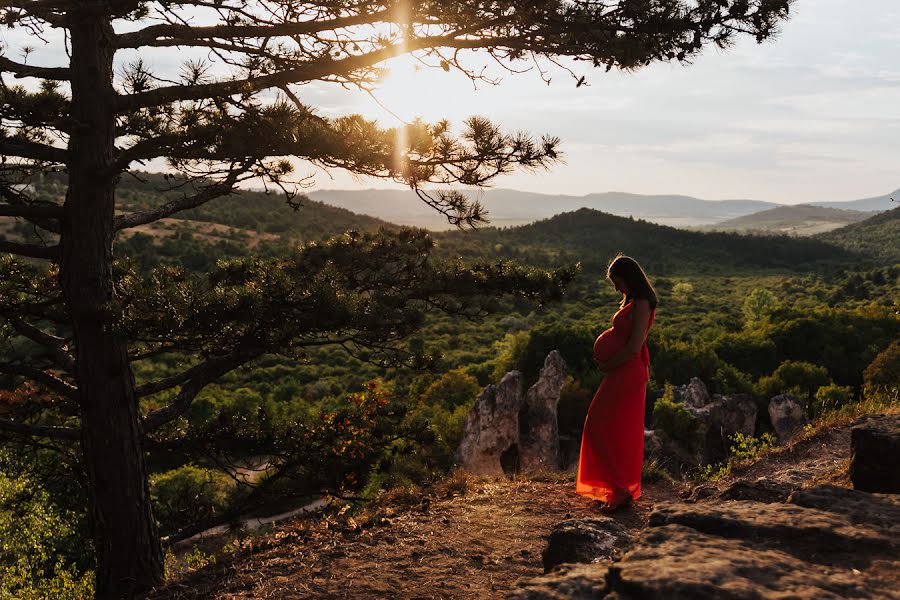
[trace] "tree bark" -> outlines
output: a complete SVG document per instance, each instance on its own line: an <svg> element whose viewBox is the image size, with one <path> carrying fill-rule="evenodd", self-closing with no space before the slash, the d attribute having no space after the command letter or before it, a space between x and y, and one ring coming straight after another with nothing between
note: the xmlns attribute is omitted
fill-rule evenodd
<svg viewBox="0 0 900 600"><path fill-rule="evenodd" d="M163 581L163 555L152 510L141 442L141 422L125 339L115 334L112 325L117 311L111 269L114 228L115 182L108 169L114 158L115 122L113 76L113 29L108 18L85 7L85 14L71 13L72 116L75 122L69 141L69 183L60 242L60 281L73 326L76 353L75 372L81 406L81 444L89 485L89 515L96 556L96 598L131 598Z"/></svg>

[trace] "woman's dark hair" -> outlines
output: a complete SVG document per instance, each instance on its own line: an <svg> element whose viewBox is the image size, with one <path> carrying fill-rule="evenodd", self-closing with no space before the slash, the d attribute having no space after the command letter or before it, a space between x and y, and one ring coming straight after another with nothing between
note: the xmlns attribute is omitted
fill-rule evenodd
<svg viewBox="0 0 900 600"><path fill-rule="evenodd" d="M630 292L622 299L621 306L623 307L629 302L635 299L644 299L649 302L651 309L656 309L658 302L656 292L640 265L633 258L620 254L612 259L607 269L607 278L610 279L614 276L621 278Z"/></svg>

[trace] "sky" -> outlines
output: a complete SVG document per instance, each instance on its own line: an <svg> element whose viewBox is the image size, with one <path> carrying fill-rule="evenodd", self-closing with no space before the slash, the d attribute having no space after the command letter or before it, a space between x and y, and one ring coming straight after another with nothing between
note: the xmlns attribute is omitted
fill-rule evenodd
<svg viewBox="0 0 900 600"><path fill-rule="evenodd" d="M786 203L850 200L886 194L900 187L900 2L893 0L797 0L777 39L758 44L748 37L729 50L707 49L691 65L657 64L634 73L608 72L577 64L573 66L590 84L576 89L573 78L558 68L547 86L536 72L513 75L495 71L504 80L498 85L479 84L476 89L462 74L434 69L413 70L413 60L398 59L387 65L392 71L375 98L328 83L301 86L299 96L324 117L358 112L391 127L418 116L430 121L446 118L458 125L469 115L485 115L509 130L560 136L565 162L548 171L510 174L494 180L493 187L575 195L611 191L647 194L683 194L708 199L755 199ZM402 187L382 180L361 178L337 170L322 171L301 164L300 173L316 175L313 189L358 189ZM176 69L178 54L157 54L143 58L162 70ZM56 43L41 52L50 58L60 55ZM31 64L51 64L59 61L37 60Z"/></svg>

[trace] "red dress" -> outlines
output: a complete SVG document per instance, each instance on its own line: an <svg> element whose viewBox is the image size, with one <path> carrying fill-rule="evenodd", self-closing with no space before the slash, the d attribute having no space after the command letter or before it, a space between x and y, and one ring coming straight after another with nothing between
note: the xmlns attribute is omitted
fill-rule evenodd
<svg viewBox="0 0 900 600"><path fill-rule="evenodd" d="M576 485L576 493L605 502L610 500L615 489L626 489L635 500L641 495L641 477L643 461L645 396L648 378L649 358L645 336L644 343L639 353L605 375L590 405L584 426ZM616 313L612 321L613 327L602 333L595 342L593 352L595 360L605 361L626 344L631 334L632 322L630 316L634 303L630 302ZM655 310L651 310L648 329L654 320Z"/></svg>

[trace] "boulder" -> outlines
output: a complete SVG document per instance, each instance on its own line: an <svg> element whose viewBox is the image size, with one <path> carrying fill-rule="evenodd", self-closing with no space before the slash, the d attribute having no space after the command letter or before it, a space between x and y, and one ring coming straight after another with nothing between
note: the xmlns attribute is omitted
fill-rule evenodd
<svg viewBox="0 0 900 600"><path fill-rule="evenodd" d="M587 563L609 558L630 545L631 539L626 529L612 518L596 518L568 519L556 525L549 536L548 545L542 555L544 569L546 573L563 563Z"/></svg>
<svg viewBox="0 0 900 600"><path fill-rule="evenodd" d="M523 375L517 371L508 372L498 384L487 386L471 410L464 426L462 439L454 457L454 464L478 476L498 476L520 472L533 472L545 470L559 470L561 461L557 414L560 392L566 377L566 365L558 351L553 351L547 356L537 382L523 394Z"/></svg>
<svg viewBox="0 0 900 600"><path fill-rule="evenodd" d="M782 394L772 398L769 403L768 410L771 422L780 443L787 443L797 431L801 430L808 422L801 402L794 396L787 394Z"/></svg>
<svg viewBox="0 0 900 600"><path fill-rule="evenodd" d="M454 458L455 464L476 475L485 476L499 476L507 472L515 472L518 468L517 462L519 437L519 426L518 417L523 401L521 372L513 371L506 374L498 384L487 386L468 415L464 427L463 436Z"/></svg>
<svg viewBox="0 0 900 600"><path fill-rule="evenodd" d="M706 386L703 381L698 378L693 377L688 384L676 388L675 393L675 400L682 402L687 408L700 408L707 405L711 400L710 395Z"/></svg>
<svg viewBox="0 0 900 600"><path fill-rule="evenodd" d="M557 408L561 391L566 379L566 364L558 351L553 350L546 358L538 380L527 392L518 419L519 429L520 464L522 472L534 472L546 469L558 470L560 466Z"/></svg>
<svg viewBox="0 0 900 600"><path fill-rule="evenodd" d="M851 430L851 453L850 476L854 488L862 491L900 494L900 415L882 415L869 416Z"/></svg>
<svg viewBox="0 0 900 600"><path fill-rule="evenodd" d="M691 414L700 421L705 432L701 460L706 463L712 463L726 458L729 444L729 437L739 433L749 436L754 435L757 411L756 403L751 395L745 394L736 394L727 396L717 395L709 402L703 406L698 408L686 405Z"/></svg>

